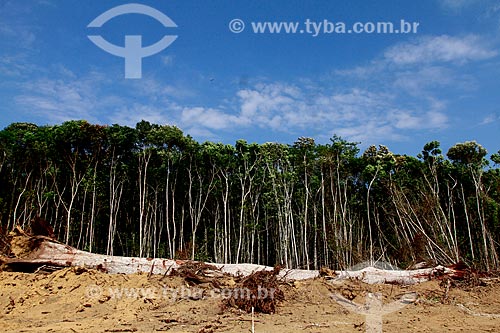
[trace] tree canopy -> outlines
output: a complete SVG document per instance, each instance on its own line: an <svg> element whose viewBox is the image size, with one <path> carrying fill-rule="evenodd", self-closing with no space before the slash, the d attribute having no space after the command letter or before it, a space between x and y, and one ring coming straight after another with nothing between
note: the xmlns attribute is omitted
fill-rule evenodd
<svg viewBox="0 0 500 333"><path fill-rule="evenodd" d="M277 143L257 144L239 140L233 145L211 142L199 143L176 127L140 121L135 128L119 125L101 126L78 120L50 126L39 126L28 123L13 123L0 132L0 220L2 229L9 230L19 225L28 229L35 216L41 216L52 225L59 240L88 251L118 255L194 259L228 263L247 262L314 269L324 266L345 268L366 260L385 260L404 267L422 261L446 264L462 260L481 269L499 269L498 252L500 236L500 151L491 155L491 165L486 158L487 150L474 141L459 143L449 148L444 157L439 141L429 141L418 156L396 155L386 146L371 146L361 153L357 143L333 136L328 144L318 144L311 138L301 137L292 145Z"/></svg>

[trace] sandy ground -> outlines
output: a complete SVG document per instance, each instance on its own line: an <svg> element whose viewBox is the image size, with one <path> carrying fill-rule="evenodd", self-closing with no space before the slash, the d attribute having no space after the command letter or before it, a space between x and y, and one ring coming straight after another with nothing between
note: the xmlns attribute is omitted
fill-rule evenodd
<svg viewBox="0 0 500 333"><path fill-rule="evenodd" d="M183 278L144 274L128 275L115 275L73 268L69 268L50 273L26 273L0 272L0 331L5 332L161 332L251 332L252 316L234 308L221 310L221 300L227 290L235 284L233 277L218 278L218 290L208 283L192 287L187 286ZM392 285L368 285L358 281L347 281L337 282L319 278L311 280L291 282L282 286L286 299L279 305L276 314L255 314L255 332L365 332L367 328L366 317L355 313L336 301L331 295L338 295L362 306L370 295L380 295L386 310L403 295L413 292L418 296L415 301L383 316L383 332L500 332L500 282L492 281L485 286L473 287L450 287L448 293L438 280L407 287Z"/></svg>

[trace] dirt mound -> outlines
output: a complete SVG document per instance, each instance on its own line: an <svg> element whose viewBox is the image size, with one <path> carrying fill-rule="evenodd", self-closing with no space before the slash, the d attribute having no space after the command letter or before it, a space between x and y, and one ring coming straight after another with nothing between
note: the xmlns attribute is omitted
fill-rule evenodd
<svg viewBox="0 0 500 333"><path fill-rule="evenodd" d="M0 272L0 323L3 332L162 332L250 332L252 317L245 311L232 307L221 312L220 304L224 301L224 291L233 290L236 285L249 287L266 279L273 282L273 275L261 273L251 278L217 277L220 288L213 287L209 284L189 285L183 276L166 276L144 273L128 275L120 274L108 274L93 270L71 267L49 273L41 271L34 273ZM279 285L284 297L283 301L276 304L274 314L255 314L255 332L357 332L366 331L366 318L339 304L331 295L339 295L362 307L372 295L377 295L384 305L398 301L402 295L413 292L418 295L417 300L401 309L383 316L383 332L449 332L458 331L497 332L500 325L500 284L497 278L483 279L482 285L461 288L452 284L448 287L438 280L404 287L397 285L370 285L357 280L334 280L322 278L284 283Z"/></svg>
<svg viewBox="0 0 500 333"><path fill-rule="evenodd" d="M500 283L498 277L491 274L487 276L465 267L440 267L410 271L387 271L370 267L357 271L332 271L323 269L315 274L319 278L300 280L289 279L293 275L302 278L311 272L288 270L248 264L234 265L207 264L200 262L139 258L111 257L91 254L68 247L45 236L28 236L18 230L16 235L9 236L9 258L5 257L5 267L13 269L22 264L35 269L30 273L0 271L0 324L3 332L154 332L158 331L207 333L220 332L247 332L255 324L255 332L358 332L373 328L375 324L387 331L416 332L443 332L463 330L496 332L500 324ZM88 268L101 262L105 262L119 274L112 274ZM252 308L257 312L255 318L249 314ZM86 267L78 267L77 257ZM380 284L366 284L377 280ZM408 280L415 284L401 284ZM229 272L240 272L236 276ZM403 296L415 295L410 299Z"/></svg>

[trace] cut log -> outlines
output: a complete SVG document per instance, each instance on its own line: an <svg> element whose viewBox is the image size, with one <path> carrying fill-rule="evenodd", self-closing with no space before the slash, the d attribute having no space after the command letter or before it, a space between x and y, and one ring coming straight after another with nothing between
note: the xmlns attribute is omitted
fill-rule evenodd
<svg viewBox="0 0 500 333"><path fill-rule="evenodd" d="M73 266L77 266L95 269L110 273L118 273L131 274L139 272L143 272L155 274L168 274L168 271L179 266L181 262L173 260L114 256L101 255L79 250L70 246L62 244L48 237L40 236L27 237L22 235L13 237L11 243L11 248L12 254L16 257L4 259L5 265L13 267L26 267L31 265L35 267L46 265L66 267Z"/></svg>
<svg viewBox="0 0 500 333"><path fill-rule="evenodd" d="M76 266L100 270L109 273L131 274L140 272L167 275L184 264L193 262L188 261L167 259L159 259L113 256L101 255L79 250L70 246L62 244L50 238L42 236L29 236L19 231L11 237L11 257L5 257L1 260L6 266L15 270L34 271L40 266L45 265L64 267ZM334 271L329 280L356 279L371 284L381 283L412 284L426 281L439 276L448 276L452 277L460 273L453 269L441 266L430 268L406 271L402 270L385 270L372 267L367 267L361 270L351 271ZM272 271L272 267L250 264L209 264L224 273L247 276L257 271L265 270ZM285 280L301 280L319 277L321 272L317 271L290 269L281 269L279 276Z"/></svg>

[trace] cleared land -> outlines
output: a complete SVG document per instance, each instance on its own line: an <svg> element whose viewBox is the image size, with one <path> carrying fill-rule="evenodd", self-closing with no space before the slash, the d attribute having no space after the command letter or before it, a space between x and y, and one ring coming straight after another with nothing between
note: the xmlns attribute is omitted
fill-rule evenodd
<svg viewBox="0 0 500 333"><path fill-rule="evenodd" d="M107 273L73 267L49 273L45 272L32 273L0 272L0 325L4 332L178 332L251 332L251 315L235 308L221 309L223 293L237 284L238 278L225 276L199 281L189 286L185 276L150 275L146 273L128 275ZM337 302L331 295L340 295L362 306L369 294L380 293L384 305L399 300L402 295L412 292L417 293L417 300L397 311L388 314L383 317L384 332L498 332L500 325L500 283L495 279L483 280L479 286L462 282L458 285L437 280L405 287L398 285L371 285L355 280L334 281L322 278L282 283L285 300L279 303L275 314L255 314L255 332L364 332L366 328L364 316L353 313Z"/></svg>

